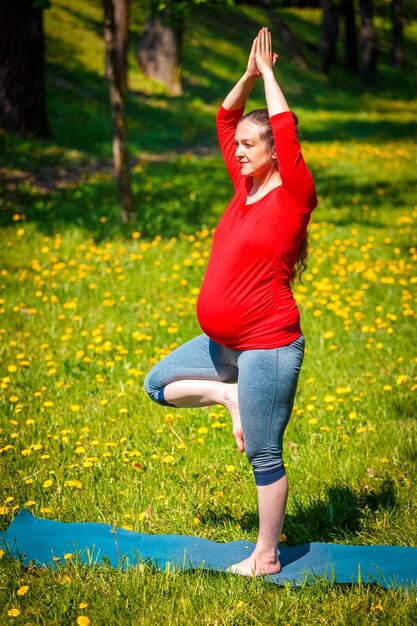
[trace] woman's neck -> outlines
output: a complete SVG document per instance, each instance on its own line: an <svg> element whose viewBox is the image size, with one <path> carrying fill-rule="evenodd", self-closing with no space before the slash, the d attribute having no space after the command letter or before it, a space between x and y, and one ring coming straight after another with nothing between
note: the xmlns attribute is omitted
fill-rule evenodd
<svg viewBox="0 0 417 626"><path fill-rule="evenodd" d="M277 170L267 171L264 175L253 177L253 182L252 187L248 195L249 198L253 196L261 196L265 194L274 188L281 185L282 181L280 175Z"/></svg>

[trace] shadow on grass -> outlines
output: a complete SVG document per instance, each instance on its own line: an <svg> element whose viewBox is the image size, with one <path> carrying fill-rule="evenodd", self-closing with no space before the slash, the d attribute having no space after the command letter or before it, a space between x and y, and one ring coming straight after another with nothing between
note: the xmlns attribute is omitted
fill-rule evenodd
<svg viewBox="0 0 417 626"><path fill-rule="evenodd" d="M365 490L357 492L347 485L334 485L329 488L325 498L312 499L307 503L297 500L293 500L292 512L287 514L285 524L287 536L291 545L315 541L326 542L353 540L362 527L362 523L367 513L382 510L392 510L396 505L396 498L393 480L386 479L371 491Z"/></svg>
<svg viewBox="0 0 417 626"><path fill-rule="evenodd" d="M291 512L287 512L285 520L285 533L287 537L284 545L295 546L312 542L322 542L353 541L361 530L363 521L367 515L378 511L391 510L396 506L396 499L394 481L387 479L373 489L369 490L355 491L348 485L337 484L330 487L325 497L315 499L311 498L308 503L293 498ZM210 526L217 526L234 525L238 522L242 530L256 533L259 525L259 519L256 511L249 511L244 513L240 520L235 513L227 509L218 510L208 509L200 517L204 524Z"/></svg>
<svg viewBox="0 0 417 626"><path fill-rule="evenodd" d="M0 214L0 226L12 225L14 213L25 213L28 222L34 222L47 236L74 225L99 240L108 237L129 235L137 229L146 237L169 237L184 233L191 233L203 227L214 228L232 195L232 187L219 154L212 156L197 156L189 153L160 160L140 162L133 174L132 184L137 212L137 220L129 225L121 224L117 199L116 185L111 172L111 165L107 162L98 166L96 174L91 164L87 164L81 152L71 156L56 149L46 149L40 144L21 143L19 151L14 152L14 144L4 142L0 142L10 154L16 153L15 167L25 170L32 154L39 154L38 160L40 176L34 181L17 175L14 182L0 180L2 195L2 210ZM385 226L376 216L370 217L370 211L390 207L393 211L408 204L407 196L411 194L412 181L403 181L402 186L387 181L376 184L359 181L352 176L326 174L326 169L315 173L318 192L322 200L317 211L317 219L324 219L340 226L371 223L374 229ZM47 188L54 174L53 162L69 178L69 185L53 190ZM77 177L77 169L84 172L83 177ZM376 185L383 196L377 194Z"/></svg>
<svg viewBox="0 0 417 626"><path fill-rule="evenodd" d="M362 521L367 513L394 508L396 504L395 488L392 480L386 479L375 489L357 492L347 485L334 485L329 488L325 498L312 499L307 503L292 499L292 512L286 513L285 530L287 537L286 545L297 545L314 541L325 542L331 542L350 539L354 541L355 535L361 530ZM236 518L233 513L226 511L219 512L210 510L204 514L204 523L214 524L236 523ZM258 516L256 512L246 512L239 521L242 530L254 531L258 529Z"/></svg>
<svg viewBox="0 0 417 626"><path fill-rule="evenodd" d="M40 231L50 235L72 226L76 226L99 240L104 238L123 235L128 236L137 229L146 237L162 236L169 237L183 233L192 233L202 227L214 228L232 193L232 187L220 158L198 157L185 155L170 161L143 163L142 171L133 176L133 189L138 215L137 220L129 225L121 224L116 198L116 186L111 174L93 175L76 186L55 190L46 194L27 182L18 183L13 189L3 189L3 209L0 214L0 226L7 226L13 224L13 214L23 212L27 222L35 222Z"/></svg>

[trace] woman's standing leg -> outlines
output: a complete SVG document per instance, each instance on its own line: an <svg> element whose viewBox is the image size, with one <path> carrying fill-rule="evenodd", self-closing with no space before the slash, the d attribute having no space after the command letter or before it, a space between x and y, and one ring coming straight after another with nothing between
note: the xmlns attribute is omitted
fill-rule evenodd
<svg viewBox="0 0 417 626"><path fill-rule="evenodd" d="M231 361L230 356L231 352L226 348L212 341L205 335L201 335L179 347L155 365L146 377L144 385L149 396L157 403L178 408L185 408L209 406L219 404L225 406L231 414L233 425L233 433L240 451L244 451L244 445L238 405L237 390L237 367Z"/></svg>
<svg viewBox="0 0 417 626"><path fill-rule="evenodd" d="M252 350L243 352L238 359L239 373L239 405L245 439L246 452L253 468L258 496L259 530L255 550L248 558L230 567L231 572L246 575L261 575L278 573L281 569L278 554L278 541L282 532L288 493L288 483L282 458L283 435L292 411L300 371L304 354L304 338L302 334L298 339L286 346L272 350Z"/></svg>

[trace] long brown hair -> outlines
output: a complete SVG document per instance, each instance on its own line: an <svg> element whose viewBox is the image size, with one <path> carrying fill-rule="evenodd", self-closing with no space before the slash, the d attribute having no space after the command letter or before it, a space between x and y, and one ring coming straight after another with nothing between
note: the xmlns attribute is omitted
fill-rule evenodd
<svg viewBox="0 0 417 626"><path fill-rule="evenodd" d="M291 285L297 280L302 284L302 274L306 271L307 267L308 253L308 231L306 231L303 239L302 239L298 253L298 257L294 267L292 276L290 280Z"/></svg>
<svg viewBox="0 0 417 626"><path fill-rule="evenodd" d="M260 109L256 109L243 116L240 121L248 121L259 126L259 138L264 141L268 149L272 151L275 150L275 144L272 129L270 122L268 110L265 107ZM294 267L292 276L289 283L292 285L297 278L301 284L302 280L302 274L307 270L308 250L308 235L307 231L299 247L297 260ZM298 129L298 119L296 115L292 113L296 127Z"/></svg>

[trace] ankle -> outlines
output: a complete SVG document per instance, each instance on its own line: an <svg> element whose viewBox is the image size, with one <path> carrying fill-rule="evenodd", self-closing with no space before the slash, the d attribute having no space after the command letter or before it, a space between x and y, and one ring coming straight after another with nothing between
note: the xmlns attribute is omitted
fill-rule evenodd
<svg viewBox="0 0 417 626"><path fill-rule="evenodd" d="M236 406L237 402L237 384L225 384L222 404L232 413Z"/></svg>
<svg viewBox="0 0 417 626"><path fill-rule="evenodd" d="M269 563L273 564L279 562L278 553L278 549L272 550L270 549L268 550L257 548L256 547L252 555L257 561L264 563Z"/></svg>

